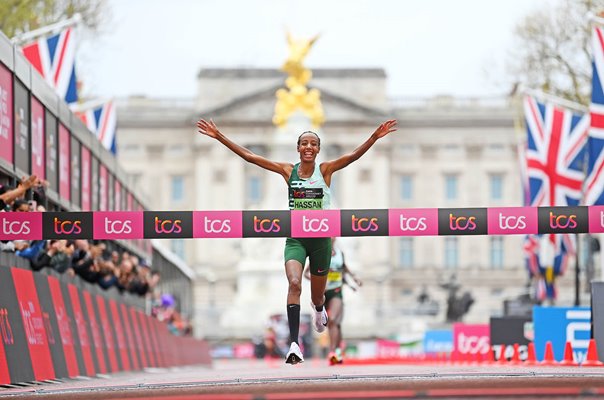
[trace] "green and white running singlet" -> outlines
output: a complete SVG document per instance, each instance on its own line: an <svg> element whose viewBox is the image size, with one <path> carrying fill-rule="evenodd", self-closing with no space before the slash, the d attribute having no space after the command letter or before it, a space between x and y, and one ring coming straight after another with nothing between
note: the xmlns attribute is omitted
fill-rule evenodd
<svg viewBox="0 0 604 400"><path fill-rule="evenodd" d="M331 257L331 261L328 276L326 287L326 290L332 290L343 287L344 261L343 254L341 250L336 247L335 249L335 254Z"/></svg>
<svg viewBox="0 0 604 400"><path fill-rule="evenodd" d="M307 178L300 178L298 173L299 163L295 164L288 182L289 208L292 210L315 210L328 209L330 205L330 189L327 185L320 170L320 165L315 162L315 168L311 177ZM304 267L307 256L309 259L311 274L324 276L328 274L331 257L331 238L287 238L284 253L285 261L296 260Z"/></svg>
<svg viewBox="0 0 604 400"><path fill-rule="evenodd" d="M301 210L308 209L317 210L330 208L330 189L325 182L318 163L315 163L315 168L310 178L300 178L298 174L299 163L294 166L288 182L289 190L289 208L292 210Z"/></svg>
<svg viewBox="0 0 604 400"><path fill-rule="evenodd" d="M331 257L331 261L329 271L327 278L325 294L326 304L329 304L330 300L337 297L342 299L342 292L344 281L343 282L344 272L344 259L342 251L338 248L334 248L335 254Z"/></svg>

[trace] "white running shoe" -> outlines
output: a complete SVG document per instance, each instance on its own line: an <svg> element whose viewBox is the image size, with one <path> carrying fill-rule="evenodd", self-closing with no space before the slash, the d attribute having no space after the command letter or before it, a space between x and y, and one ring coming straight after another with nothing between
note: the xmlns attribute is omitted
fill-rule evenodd
<svg viewBox="0 0 604 400"><path fill-rule="evenodd" d="M316 311L315 305L311 303L314 312L313 315L313 324L315 329L318 333L322 333L326 329L328 322L328 315L326 309L324 305L322 311Z"/></svg>
<svg viewBox="0 0 604 400"><path fill-rule="evenodd" d="M286 356L286 360L285 361L286 363L294 365L298 363L304 362L303 354L302 353L297 343L293 342L292 342L290 346L290 348Z"/></svg>

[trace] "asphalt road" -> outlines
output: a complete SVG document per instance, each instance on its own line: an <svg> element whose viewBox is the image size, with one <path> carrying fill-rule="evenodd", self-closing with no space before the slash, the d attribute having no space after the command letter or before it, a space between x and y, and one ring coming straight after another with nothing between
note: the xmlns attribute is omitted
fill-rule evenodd
<svg viewBox="0 0 604 400"><path fill-rule="evenodd" d="M282 360L215 360L212 365L165 369L149 369L143 372L106 375L93 378L80 378L50 382L41 382L23 386L0 388L0 397L16 399L140 399L157 398L165 400L180 399L220 399L255 400L268 399L406 399L410 398L459 399L545 399L604 398L604 367L577 367L482 364L426 364L346 365L330 366L323 360L311 360L295 366L285 365Z"/></svg>

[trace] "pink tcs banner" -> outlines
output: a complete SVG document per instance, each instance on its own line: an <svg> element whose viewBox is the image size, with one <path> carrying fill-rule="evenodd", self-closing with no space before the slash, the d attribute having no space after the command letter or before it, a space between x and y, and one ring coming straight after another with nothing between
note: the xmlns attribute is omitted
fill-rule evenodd
<svg viewBox="0 0 604 400"><path fill-rule="evenodd" d="M119 212L97 212L93 213L93 237L98 240L105 239L139 239L144 237L144 225L143 212L117 211Z"/></svg>
<svg viewBox="0 0 604 400"><path fill-rule="evenodd" d="M70 173L70 138L69 131L61 124L59 124L59 194L62 199L69 201L70 199L70 184L71 180Z"/></svg>
<svg viewBox="0 0 604 400"><path fill-rule="evenodd" d="M45 179L45 126L44 121L45 115L43 106L33 95L31 98L31 169L32 173L41 179Z"/></svg>
<svg viewBox="0 0 604 400"><path fill-rule="evenodd" d="M604 206L592 206L588 208L589 212L589 233L604 233Z"/></svg>
<svg viewBox="0 0 604 400"><path fill-rule="evenodd" d="M376 354L378 358L392 358L399 357L400 353L400 345L398 341L393 340L381 339L376 340Z"/></svg>
<svg viewBox="0 0 604 400"><path fill-rule="evenodd" d="M438 209L419 208L413 209L389 209L389 236L417 236L438 235Z"/></svg>
<svg viewBox="0 0 604 400"><path fill-rule="evenodd" d="M41 240L43 236L42 225L42 212L0 212L0 240Z"/></svg>
<svg viewBox="0 0 604 400"><path fill-rule="evenodd" d="M504 208L488 208L488 235L494 235L525 234L538 234L538 209L535 207L508 207Z"/></svg>
<svg viewBox="0 0 604 400"><path fill-rule="evenodd" d="M108 211L108 172L106 167L102 163L99 168L99 209L102 211Z"/></svg>
<svg viewBox="0 0 604 400"><path fill-rule="evenodd" d="M242 211L193 211L193 238L242 238Z"/></svg>
<svg viewBox="0 0 604 400"><path fill-rule="evenodd" d="M328 237L333 237L340 236L341 230L340 210L291 210L291 233L292 237L297 238Z"/></svg>
<svg viewBox="0 0 604 400"><path fill-rule="evenodd" d="M491 350L490 343L490 328L488 324L475 324L453 323L454 351L455 351L461 354L486 354Z"/></svg>
<svg viewBox="0 0 604 400"><path fill-rule="evenodd" d="M83 145L81 148L81 191L81 205L82 211L91 211L91 157L90 150Z"/></svg>
<svg viewBox="0 0 604 400"><path fill-rule="evenodd" d="M122 211L121 208L121 191L122 189L121 184L117 178L114 181L114 207L115 211Z"/></svg>
<svg viewBox="0 0 604 400"><path fill-rule="evenodd" d="M13 163L13 84L11 72L0 63L0 158L6 161L12 165Z"/></svg>

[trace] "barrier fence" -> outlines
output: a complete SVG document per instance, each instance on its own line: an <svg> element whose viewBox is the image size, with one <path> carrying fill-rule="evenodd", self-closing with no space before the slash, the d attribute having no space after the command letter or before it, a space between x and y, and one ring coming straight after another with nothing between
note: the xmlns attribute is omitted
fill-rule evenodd
<svg viewBox="0 0 604 400"><path fill-rule="evenodd" d="M604 233L604 206L577 206L573 207L509 207L487 208L423 208L401 209L315 210L189 211L46 212L13 213L0 213L0 240L81 239L208 238L287 237L394 236L469 235L548 234L573 233Z"/></svg>
<svg viewBox="0 0 604 400"><path fill-rule="evenodd" d="M209 348L206 342L187 337L178 337L169 332L167 326L136 308L122 303L117 295L113 296L93 286L86 287L65 281L59 277L46 275L15 267L1 267L0 272L2 287L0 295L0 384L48 380L144 369L148 367L166 367L189 364L210 363Z"/></svg>

